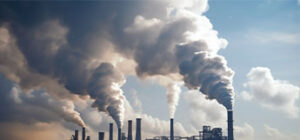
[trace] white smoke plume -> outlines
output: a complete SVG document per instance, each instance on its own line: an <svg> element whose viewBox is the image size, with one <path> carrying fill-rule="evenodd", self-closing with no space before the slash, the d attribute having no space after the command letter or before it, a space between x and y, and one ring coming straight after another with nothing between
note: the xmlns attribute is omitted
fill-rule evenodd
<svg viewBox="0 0 300 140"><path fill-rule="evenodd" d="M169 106L169 110L170 118L174 118L175 110L176 112L176 107L178 104L179 98L181 91L180 85L178 84L168 84L167 87L167 97Z"/></svg>

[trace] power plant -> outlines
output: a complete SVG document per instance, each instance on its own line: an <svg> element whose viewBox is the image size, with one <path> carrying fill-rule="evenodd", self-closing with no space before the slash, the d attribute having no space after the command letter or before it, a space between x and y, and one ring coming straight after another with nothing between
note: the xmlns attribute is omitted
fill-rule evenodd
<svg viewBox="0 0 300 140"><path fill-rule="evenodd" d="M199 131L199 134L191 136L175 136L174 133L174 120L172 117L170 120L170 135L168 136L156 136L152 138L147 138L144 140L234 140L233 125L233 113L232 109L227 111L227 116L228 132L227 136L223 136L222 128L211 128L211 126L203 126L203 127L202 131ZM132 120L128 120L128 127L127 138L125 133L121 131L121 128L118 128L118 137L117 135L118 140L133 140L132 133ZM137 117L136 122L136 131L135 140L142 140L142 136L141 123L142 119ZM113 123L109 123L109 136L108 140L113 140ZM82 131L82 140L91 140L90 136L86 136L85 128L83 126ZM105 140L105 132L98 132L98 140ZM78 130L75 130L75 134L73 135L72 136L71 140L79 140L78 135Z"/></svg>

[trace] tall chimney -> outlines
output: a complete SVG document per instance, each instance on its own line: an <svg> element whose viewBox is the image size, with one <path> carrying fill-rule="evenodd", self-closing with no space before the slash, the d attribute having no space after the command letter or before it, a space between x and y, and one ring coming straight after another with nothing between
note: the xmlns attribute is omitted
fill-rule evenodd
<svg viewBox="0 0 300 140"><path fill-rule="evenodd" d="M121 140L122 135L121 130L121 128L118 128L118 140Z"/></svg>
<svg viewBox="0 0 300 140"><path fill-rule="evenodd" d="M98 140L104 140L104 132L98 132L98 136L99 136Z"/></svg>
<svg viewBox="0 0 300 140"><path fill-rule="evenodd" d="M74 140L78 140L78 130L75 130L75 133Z"/></svg>
<svg viewBox="0 0 300 140"><path fill-rule="evenodd" d="M109 140L113 140L113 123L110 123L109 126Z"/></svg>
<svg viewBox="0 0 300 140"><path fill-rule="evenodd" d="M82 140L85 140L85 127L82 127Z"/></svg>
<svg viewBox="0 0 300 140"><path fill-rule="evenodd" d="M170 120L170 140L174 140L174 134L173 121L174 121L172 117Z"/></svg>
<svg viewBox="0 0 300 140"><path fill-rule="evenodd" d="M141 118L137 118L136 121L136 135L135 140L141 140Z"/></svg>
<svg viewBox="0 0 300 140"><path fill-rule="evenodd" d="M233 111L232 110L228 110L227 113L228 117L227 115L228 119L228 140L234 140L233 129Z"/></svg>
<svg viewBox="0 0 300 140"><path fill-rule="evenodd" d="M128 133L127 140L132 140L132 120L128 120Z"/></svg>

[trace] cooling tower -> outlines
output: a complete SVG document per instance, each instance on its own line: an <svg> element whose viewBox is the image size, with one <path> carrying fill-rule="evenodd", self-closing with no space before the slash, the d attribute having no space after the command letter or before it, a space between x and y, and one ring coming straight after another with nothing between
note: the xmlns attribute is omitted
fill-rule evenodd
<svg viewBox="0 0 300 140"><path fill-rule="evenodd" d="M173 124L174 122L172 121L174 121L172 117L170 120L170 140L174 140L174 131Z"/></svg>
<svg viewBox="0 0 300 140"><path fill-rule="evenodd" d="M141 140L141 118L137 118L136 121L136 135L135 140Z"/></svg>
<svg viewBox="0 0 300 140"><path fill-rule="evenodd" d="M98 132L98 140L104 140L104 134L106 133L102 132Z"/></svg>
<svg viewBox="0 0 300 140"><path fill-rule="evenodd" d="M227 115L228 119L228 140L234 140L234 136L233 133L234 135L233 130L233 111L232 110L228 110L227 113L228 117Z"/></svg>
<svg viewBox="0 0 300 140"><path fill-rule="evenodd" d="M110 123L109 126L109 140L113 140L113 123Z"/></svg>
<svg viewBox="0 0 300 140"><path fill-rule="evenodd" d="M132 140L132 120L128 120L128 131L127 140Z"/></svg>
<svg viewBox="0 0 300 140"><path fill-rule="evenodd" d="M85 140L85 127L82 127L82 140Z"/></svg>

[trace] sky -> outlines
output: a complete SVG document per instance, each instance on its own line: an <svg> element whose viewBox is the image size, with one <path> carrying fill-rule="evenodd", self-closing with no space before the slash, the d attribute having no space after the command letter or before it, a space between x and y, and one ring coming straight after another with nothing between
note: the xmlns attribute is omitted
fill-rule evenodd
<svg viewBox="0 0 300 140"><path fill-rule="evenodd" d="M300 140L299 102L300 86L299 64L300 56L300 1L294 0L195 0L191 1L169 0L106 1L68 1L0 2L0 137L12 140L69 139L75 130L83 126L87 127L87 132L93 139L97 138L97 131L108 131L108 124L112 122L125 131L127 130L127 120L134 120L138 117L142 118L142 137L147 138L169 134L169 118L175 118L175 135L186 136L197 135L204 125L223 128L223 134L227 136L227 109L234 111L234 134L236 139L243 140Z"/></svg>

